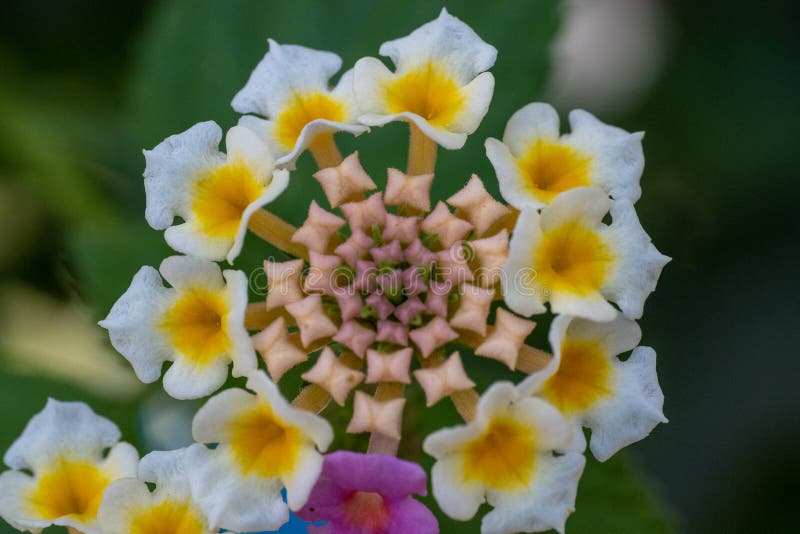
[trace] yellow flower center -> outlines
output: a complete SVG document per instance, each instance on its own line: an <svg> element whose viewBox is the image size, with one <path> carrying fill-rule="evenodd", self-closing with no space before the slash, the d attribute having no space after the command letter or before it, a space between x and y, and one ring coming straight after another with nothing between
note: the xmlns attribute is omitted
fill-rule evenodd
<svg viewBox="0 0 800 534"><path fill-rule="evenodd" d="M544 234L542 240L534 253L533 263L540 284L552 291L562 291L580 295L586 295L600 290L606 280L615 260L614 254L609 246L597 232L577 222L568 222Z"/></svg>
<svg viewBox="0 0 800 534"><path fill-rule="evenodd" d="M344 103L327 94L319 92L312 92L308 93L294 93L285 104L284 108L276 118L275 133L277 140L287 151L292 151L304 127L313 120L324 119L336 122L345 122L347 115L347 109Z"/></svg>
<svg viewBox="0 0 800 534"><path fill-rule="evenodd" d="M375 492L356 491L345 499L344 506L344 523L348 526L352 527L360 532L367 532L375 534L385 534L388 525L389 515L388 507L380 494Z"/></svg>
<svg viewBox="0 0 800 534"><path fill-rule="evenodd" d="M262 477L283 477L292 473L296 467L301 447L304 443L303 435L297 428L279 419L265 403L244 414L231 424L232 435L230 443L233 454L244 474L255 474Z"/></svg>
<svg viewBox="0 0 800 534"><path fill-rule="evenodd" d="M430 61L417 68L406 73L388 83L385 88L385 97L389 113L412 112L424 118L432 125L442 127L448 126L462 109L465 99L459 87L453 78L442 67Z"/></svg>
<svg viewBox="0 0 800 534"><path fill-rule="evenodd" d="M537 139L517 162L522 173L528 180L525 185L532 195L544 202L549 202L561 192L577 187L586 186L590 183L589 178L591 163L591 158L580 154L570 147L555 142Z"/></svg>
<svg viewBox="0 0 800 534"><path fill-rule="evenodd" d="M501 490L512 490L527 487L534 473L536 448L532 429L510 419L499 418L492 421L482 435L465 445L462 457L463 463L462 470L466 482L479 482L492 489Z"/></svg>
<svg viewBox="0 0 800 534"><path fill-rule="evenodd" d="M207 531L197 511L186 502L166 500L146 510L135 518L131 524L130 534L203 534Z"/></svg>
<svg viewBox="0 0 800 534"><path fill-rule="evenodd" d="M193 363L200 365L212 363L217 357L230 353L230 340L226 332L227 315L229 311L229 305L223 295L206 289L198 287L181 291L180 296L173 305L163 316L158 326L166 333L173 347Z"/></svg>
<svg viewBox="0 0 800 534"><path fill-rule="evenodd" d="M611 364L600 346L594 341L565 340L561 348L561 360L559 368L556 373L545 382L543 389L543 395L563 413L568 414L585 411L590 408L598 401L612 394L611 381Z"/></svg>
<svg viewBox="0 0 800 534"><path fill-rule="evenodd" d="M263 194L266 187L259 183L252 171L243 161L231 161L219 167L195 184L194 199L191 209L203 232L209 236L233 239L236 235L240 225L243 213L247 206L256 200Z"/></svg>
<svg viewBox="0 0 800 534"><path fill-rule="evenodd" d="M46 473L39 477L38 483L29 496L28 501L37 516L47 520L68 516L82 522L90 522L95 519L102 497L107 485L111 482L111 478L94 464L84 461L60 458Z"/></svg>

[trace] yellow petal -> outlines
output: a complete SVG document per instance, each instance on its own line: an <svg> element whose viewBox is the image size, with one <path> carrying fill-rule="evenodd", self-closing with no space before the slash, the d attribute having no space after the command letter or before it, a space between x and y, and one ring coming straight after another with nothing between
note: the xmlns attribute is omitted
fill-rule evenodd
<svg viewBox="0 0 800 534"><path fill-rule="evenodd" d="M187 502L166 500L144 511L131 522L130 534L205 534L207 531L197 511Z"/></svg>
<svg viewBox="0 0 800 534"><path fill-rule="evenodd" d="M509 418L497 418L492 420L482 434L465 445L463 449L463 472L466 481L478 482L489 488L497 490L512 490L527 487L534 473L536 449L533 429Z"/></svg>
<svg viewBox="0 0 800 534"><path fill-rule="evenodd" d="M335 122L345 122L347 118L347 107L343 102L331 96L321 92L295 93L287 101L284 108L276 118L275 136L280 144L288 151L292 151L304 127L314 120L323 119Z"/></svg>
<svg viewBox="0 0 800 534"><path fill-rule="evenodd" d="M462 109L465 102L464 96L456 82L443 67L430 61L394 79L385 86L385 97L389 113L412 112L424 118L433 126L445 127L451 123Z"/></svg>
<svg viewBox="0 0 800 534"><path fill-rule="evenodd" d="M104 492L111 479L101 468L89 462L69 459L61 457L50 469L41 475L28 500L36 516L48 520L68 516L81 522L92 522L96 516Z"/></svg>
<svg viewBox="0 0 800 534"><path fill-rule="evenodd" d="M544 383L542 395L558 408L562 413L567 414L584 411L590 408L598 401L612 394L611 376L612 368L610 363L598 342L590 341L566 340L561 347L561 361L557 372Z"/></svg>
<svg viewBox="0 0 800 534"><path fill-rule="evenodd" d="M549 202L561 192L577 187L590 185L591 158L561 143L539 138L532 144L517 162L522 175L527 181L524 185L534 197L543 202Z"/></svg>
<svg viewBox="0 0 800 534"><path fill-rule="evenodd" d="M285 477L293 473L300 456L301 448L307 442L300 430L280 419L267 404L262 404L246 412L231 423L231 436L230 445L235 458L244 473L253 473L263 477Z"/></svg>
<svg viewBox="0 0 800 534"><path fill-rule="evenodd" d="M223 295L204 288L195 287L182 292L171 308L166 312L158 326L165 332L174 348L197 365L210 364L219 356L230 352L231 346L226 327L229 304Z"/></svg>
<svg viewBox="0 0 800 534"><path fill-rule="evenodd" d="M248 205L257 200L264 192L264 186L259 183L251 169L243 161L235 160L217 168L206 177L198 181L195 186L192 208L192 212L204 233L213 237L236 238L243 214Z"/></svg>
<svg viewBox="0 0 800 534"><path fill-rule="evenodd" d="M537 281L540 285L553 291L560 291L580 295L587 295L598 291L606 280L616 259L611 249L598 232L578 222L570 221L544 234L540 243L534 252L533 264L538 277Z"/></svg>

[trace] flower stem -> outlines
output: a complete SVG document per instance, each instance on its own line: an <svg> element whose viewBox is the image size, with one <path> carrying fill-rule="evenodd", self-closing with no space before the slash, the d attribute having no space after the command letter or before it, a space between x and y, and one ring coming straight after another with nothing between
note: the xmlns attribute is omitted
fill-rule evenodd
<svg viewBox="0 0 800 534"><path fill-rule="evenodd" d="M408 157L407 174L413 176L433 173L435 166L437 155L437 146L436 142L427 137L415 124L409 122L410 131L409 150Z"/></svg>
<svg viewBox="0 0 800 534"><path fill-rule="evenodd" d="M367 453L372 454L396 455L399 445L399 439L393 438L380 433L371 433ZM403 396L404 388L403 384L382 382L377 387L374 396L376 400L384 401L399 398Z"/></svg>
<svg viewBox="0 0 800 534"><path fill-rule="evenodd" d="M459 414L463 418L465 422L469 422L474 419L478 402L480 397L474 388L454 392L450 397L450 398Z"/></svg>
<svg viewBox="0 0 800 534"><path fill-rule="evenodd" d="M295 399L291 403L294 407L314 413L320 413L327 405L331 398L328 392L317 384L310 384L302 389Z"/></svg>
<svg viewBox="0 0 800 534"><path fill-rule="evenodd" d="M245 319L244 321L246 330L259 330L268 326L277 318L282 316L286 319L288 324L294 324L294 319L291 315L287 313L283 307L275 308L271 310L267 310L265 301L248 303L245 313Z"/></svg>
<svg viewBox="0 0 800 534"><path fill-rule="evenodd" d="M318 134L309 146L309 149L316 162L319 169L335 167L341 163L343 159L339 150L336 144L332 133Z"/></svg>
<svg viewBox="0 0 800 534"><path fill-rule="evenodd" d="M279 217L265 210L257 210L251 217L249 221L248 228L259 237L268 243L289 254L299 258L308 259L308 252L306 248L300 244L292 242L291 239L297 229Z"/></svg>
<svg viewBox="0 0 800 534"><path fill-rule="evenodd" d="M519 355L517 361L517 370L524 372L528 374L541 370L548 364L552 357L552 355L546 352L527 345L523 345L519 352Z"/></svg>

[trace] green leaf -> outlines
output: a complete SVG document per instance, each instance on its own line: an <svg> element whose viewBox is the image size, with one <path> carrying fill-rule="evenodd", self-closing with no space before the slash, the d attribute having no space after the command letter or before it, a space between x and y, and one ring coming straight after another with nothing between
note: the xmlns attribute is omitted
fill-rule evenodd
<svg viewBox="0 0 800 534"><path fill-rule="evenodd" d="M668 534L676 531L675 522L666 505L653 490L652 484L642 474L628 454L621 453L604 463L594 460L588 452L587 466L580 482L575 512L567 521L567 531L571 534L589 533L638 534Z"/></svg>
<svg viewBox="0 0 800 534"><path fill-rule="evenodd" d="M78 282L78 290L83 298L93 306L99 318L108 312L113 304L125 291L138 269L144 265L149 265L157 268L163 259L173 253L163 240L163 233L148 228L143 218L135 223L120 222L94 227L87 227L72 233L68 244L71 251Z"/></svg>

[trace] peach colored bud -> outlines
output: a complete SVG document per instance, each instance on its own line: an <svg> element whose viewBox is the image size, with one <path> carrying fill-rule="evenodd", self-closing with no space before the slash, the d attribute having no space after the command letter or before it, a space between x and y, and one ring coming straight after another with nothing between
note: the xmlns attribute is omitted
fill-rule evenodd
<svg viewBox="0 0 800 534"><path fill-rule="evenodd" d="M440 365L436 367L414 370L414 376L426 394L426 404L429 408L442 399L458 391L475 387L475 383L469 379L464 369L459 353L455 352Z"/></svg>
<svg viewBox="0 0 800 534"><path fill-rule="evenodd" d="M322 306L321 295L310 295L299 301L286 305L285 308L294 318L299 328L302 343L304 348L309 346L313 341L330 336L334 335L338 330L335 324L326 315Z"/></svg>
<svg viewBox="0 0 800 534"><path fill-rule="evenodd" d="M391 167L388 171L385 201L386 205L400 206L407 206L425 212L430 211L430 190L434 175L430 174L411 176Z"/></svg>
<svg viewBox="0 0 800 534"><path fill-rule="evenodd" d="M302 379L318 385L327 391L338 405L343 405L350 391L363 381L365 375L361 372L354 370L340 362L333 352L329 347L325 347L313 367L301 376Z"/></svg>
<svg viewBox="0 0 800 534"><path fill-rule="evenodd" d="M312 200L307 219L291 238L292 242L299 243L305 246L308 250L323 253L326 251L331 238L336 231L345 225L346 222L341 218L321 208L316 202Z"/></svg>
<svg viewBox="0 0 800 534"><path fill-rule="evenodd" d="M447 199L447 203L456 208L457 215L468 220L475 229L477 236L482 236L496 221L511 212L507 207L493 198L486 190L482 181L474 173L466 186L454 195Z"/></svg>
<svg viewBox="0 0 800 534"><path fill-rule="evenodd" d="M280 317L263 330L252 337L253 346L259 353L265 361L269 374L273 381L277 382L288 370L297 365L304 362L308 359L306 352L297 347L290 337L285 319Z"/></svg>
<svg viewBox="0 0 800 534"><path fill-rule="evenodd" d="M342 161L340 165L320 170L313 175L320 183L332 208L335 208L344 202L357 198L365 191L376 189L376 185L363 168L359 161L358 152L354 152Z"/></svg>

